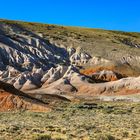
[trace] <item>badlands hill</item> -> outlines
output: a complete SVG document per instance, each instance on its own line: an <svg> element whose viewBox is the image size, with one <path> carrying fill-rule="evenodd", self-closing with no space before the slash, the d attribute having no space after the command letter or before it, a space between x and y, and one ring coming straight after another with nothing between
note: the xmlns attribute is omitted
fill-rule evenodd
<svg viewBox="0 0 140 140"><path fill-rule="evenodd" d="M36 38L37 36L44 39L45 41L49 42L57 47L66 49L71 48L79 48L79 50L84 51L92 56L93 60L94 59L92 64L88 63L86 63L85 67L90 69L93 68L93 63L97 65L97 61L100 60L104 66L104 61L112 63L106 67L110 69L115 67L118 71L122 70L121 71L126 74L126 72L131 76L137 75L138 76L140 72L139 73L140 61L140 33L116 31L110 31L98 29L81 28L77 27L69 27L46 24L34 23L16 21L0 20L1 25L3 23L10 26L15 29L14 32L16 33L12 35L12 37L17 39L16 34L20 34L28 36L32 36ZM66 53L66 52L61 51L63 50L64 51L64 49L60 51L63 53L63 57L65 57ZM7 30L8 34L9 34L8 28Z"/></svg>
<svg viewBox="0 0 140 140"><path fill-rule="evenodd" d="M23 92L27 95L39 100L43 102L45 98L52 98L64 100L71 100L83 98L84 99L89 99L99 96L110 96L139 94L140 92L140 33L133 33L113 31L109 31L97 29L91 29L75 27L68 27L53 25L34 23L21 22L17 21L0 20L0 80L11 85L16 88L18 92ZM17 97L21 99L21 97Z"/></svg>

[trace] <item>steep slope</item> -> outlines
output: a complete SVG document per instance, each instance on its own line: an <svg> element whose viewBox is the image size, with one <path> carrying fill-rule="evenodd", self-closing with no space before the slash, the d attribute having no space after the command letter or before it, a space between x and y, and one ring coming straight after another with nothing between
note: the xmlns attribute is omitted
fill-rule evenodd
<svg viewBox="0 0 140 140"><path fill-rule="evenodd" d="M17 69L23 71L28 70L32 70L35 66L35 68L40 67L43 69L47 69L51 67L56 64L61 63L65 63L68 56L66 55L68 55L64 48L59 48L54 45L50 44L38 36L36 35L32 36L31 37L32 33L28 33L30 34L28 35L21 34L16 32L19 31L24 31L24 29L20 29L19 27L14 27L9 25L1 24L0 25L1 34L0 39L0 55L1 57L0 58L2 65L1 67L4 69L6 67L3 67L8 65L16 67Z"/></svg>

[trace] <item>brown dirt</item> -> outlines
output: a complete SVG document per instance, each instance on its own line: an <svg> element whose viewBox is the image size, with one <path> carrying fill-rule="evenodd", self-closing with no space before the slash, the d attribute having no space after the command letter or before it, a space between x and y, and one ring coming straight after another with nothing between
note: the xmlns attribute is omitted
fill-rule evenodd
<svg viewBox="0 0 140 140"><path fill-rule="evenodd" d="M96 72L98 72L104 70L108 70L113 71L120 74L124 77L133 77L131 76L135 77L134 76L136 77L140 75L140 71L135 69L136 68L133 68L130 66L126 64L121 64L123 65L116 65L102 66L98 66L90 67L82 69L81 70L80 72L85 75L91 75L95 73Z"/></svg>
<svg viewBox="0 0 140 140"><path fill-rule="evenodd" d="M19 91L12 86L8 84L1 82L0 83L0 111L4 111L17 110L21 109L24 110L39 111L38 112L47 111L51 110L50 109L48 105L40 101L39 100L29 96L29 95L26 94L20 91ZM11 93L10 91L11 89Z"/></svg>
<svg viewBox="0 0 140 140"><path fill-rule="evenodd" d="M78 93L76 94L77 96L82 95L89 97L87 96L94 96L92 97L97 96L103 95L110 96L116 96L125 95L123 96L127 95L131 95L135 94L140 93L140 89L132 89L122 88L117 91L112 90L108 91L107 91L103 88L99 88L95 86L94 87L86 85L82 85L84 86L79 87Z"/></svg>
<svg viewBox="0 0 140 140"><path fill-rule="evenodd" d="M80 71L82 74L87 75L91 75L95 73L96 72L104 70L109 70L113 71L114 69L114 67L113 66L107 67L96 66L96 67L87 68Z"/></svg>

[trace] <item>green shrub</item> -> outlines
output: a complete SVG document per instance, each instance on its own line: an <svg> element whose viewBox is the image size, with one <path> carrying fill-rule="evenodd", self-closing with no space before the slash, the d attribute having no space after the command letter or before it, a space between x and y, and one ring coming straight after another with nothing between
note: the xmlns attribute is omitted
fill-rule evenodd
<svg viewBox="0 0 140 140"><path fill-rule="evenodd" d="M50 135L44 134L40 135L38 135L34 137L33 136L33 140L52 140Z"/></svg>
<svg viewBox="0 0 140 140"><path fill-rule="evenodd" d="M116 140L115 137L112 136L108 134L100 134L97 136L97 140Z"/></svg>

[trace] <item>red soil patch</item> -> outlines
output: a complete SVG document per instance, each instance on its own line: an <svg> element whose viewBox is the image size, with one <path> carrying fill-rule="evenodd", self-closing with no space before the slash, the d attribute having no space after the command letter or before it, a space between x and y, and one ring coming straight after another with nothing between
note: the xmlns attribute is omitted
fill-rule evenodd
<svg viewBox="0 0 140 140"><path fill-rule="evenodd" d="M12 95L11 95L7 92L3 92L5 91L1 92L0 93L0 111L4 111L7 110L14 108L14 105L11 101Z"/></svg>
<svg viewBox="0 0 140 140"><path fill-rule="evenodd" d="M94 74L94 73L99 71L106 70L113 71L119 73L125 77L131 77L135 76L136 77L140 75L140 73L139 69L133 68L130 66L126 64L122 64L120 65L115 65L101 66L97 66L86 68L81 70L80 72L85 75L90 75Z"/></svg>
<svg viewBox="0 0 140 140"><path fill-rule="evenodd" d="M45 111L50 111L50 110L49 106L35 98L31 97L28 95L20 91L19 91L16 89L11 85L1 82L0 83L0 111L6 111L22 109L23 110L28 110L40 112ZM11 89L11 93L10 91Z"/></svg>
<svg viewBox="0 0 140 140"><path fill-rule="evenodd" d="M94 73L99 71L106 70L114 71L115 69L115 67L114 66L104 67L98 66L93 68L89 68L79 71L83 74L86 75L90 75L94 74Z"/></svg>

